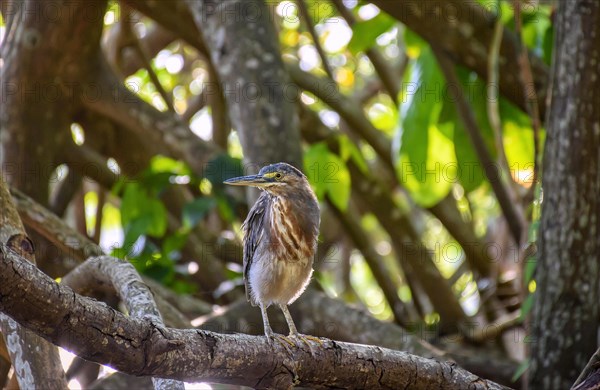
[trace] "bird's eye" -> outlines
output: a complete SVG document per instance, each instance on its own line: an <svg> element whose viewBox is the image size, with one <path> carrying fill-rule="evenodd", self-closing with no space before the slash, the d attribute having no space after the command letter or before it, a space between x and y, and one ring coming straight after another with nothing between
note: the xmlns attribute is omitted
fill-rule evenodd
<svg viewBox="0 0 600 390"><path fill-rule="evenodd" d="M278 180L280 180L282 178L282 174L280 173L276 173L275 175L275 179Z"/></svg>

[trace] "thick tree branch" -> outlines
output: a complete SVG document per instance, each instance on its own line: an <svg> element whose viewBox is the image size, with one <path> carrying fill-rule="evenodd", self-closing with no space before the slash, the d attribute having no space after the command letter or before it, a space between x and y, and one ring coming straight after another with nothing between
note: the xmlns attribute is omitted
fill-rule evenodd
<svg viewBox="0 0 600 390"><path fill-rule="evenodd" d="M238 132L244 151L244 158L249 165L249 171L256 171L267 163L286 161L301 168L302 162L300 145L301 139L298 129L298 120L295 103L296 94L288 92L290 84L279 51L279 43L266 4L258 0L233 0L225 2L206 0L188 0L188 4L194 16L196 24L202 31L209 51L211 60L222 83L232 125Z"/></svg>
<svg viewBox="0 0 600 390"><path fill-rule="evenodd" d="M130 0L121 0L126 4L152 19L162 26L175 34L203 54L208 56L208 51L202 37L201 32L195 25L193 16L185 3L180 0L166 2L162 1Z"/></svg>
<svg viewBox="0 0 600 390"><path fill-rule="evenodd" d="M67 385L57 349L34 333L22 327L11 318L0 313L0 329L14 369L14 377L18 382L20 388L24 389L41 387L45 384L51 383L53 388L60 389L66 389ZM0 229L0 239L5 247L18 252L24 260L35 264L35 256L34 247L31 241L27 236L24 227L14 206L7 188L1 176L0 179Z"/></svg>
<svg viewBox="0 0 600 390"><path fill-rule="evenodd" d="M290 308L293 318L298 319L299 332L347 342L378 346L403 351L425 357L457 362L460 366L476 374L509 386L513 382L511 378L518 367L517 363L509 359L498 349L490 349L489 345L485 347L475 347L455 338L441 339L433 346L422 340L430 335L426 329L422 334L420 330L410 331L402 328L395 323L377 320L362 309L351 306L338 299L333 299L313 289L308 289ZM262 319L259 310L252 306L243 298L225 308L223 313L215 313L205 318L199 325L201 329L214 331L220 333L246 333L256 335L263 335ZM287 325L281 312L273 309L269 315L274 332L287 333Z"/></svg>
<svg viewBox="0 0 600 390"><path fill-rule="evenodd" d="M558 388L569 388L598 346L595 342L600 324L600 301L597 296L600 289L600 170L600 109L600 66L600 3L583 0L559 1L556 16L555 54L552 78L553 91L544 156L543 181L544 196L538 243L536 278L537 286L533 302L531 335L535 341L531 345L530 388L544 388L548 382ZM571 28L576 23L586 27L579 29Z"/></svg>
<svg viewBox="0 0 600 390"><path fill-rule="evenodd" d="M318 388L333 387L353 387L358 383L366 388L399 388L414 384L415 388L442 387L449 389L477 388L500 389L504 387L476 376L454 365L382 348L324 340L321 347L313 347L314 355L305 344L295 349L292 355L280 344L269 345L264 337L240 335L223 335L204 331L167 329L137 318L129 318L98 302L75 294L70 288L59 285L2 243L0 247L0 310L47 339L73 351L83 358L112 366L121 371L136 375L147 375L191 381L209 381L246 385L258 388L273 387L287 387L293 384ZM44 303L49 299L56 304L50 306Z"/></svg>
<svg viewBox="0 0 600 390"><path fill-rule="evenodd" d="M101 247L69 226L62 220L16 189L11 190L12 199L25 225L47 239L65 254L78 262L82 262L90 256L100 256L104 255ZM212 309L211 305L189 297L176 294L153 280L149 278L144 278L144 282L158 295L181 312L192 318L210 313Z"/></svg>

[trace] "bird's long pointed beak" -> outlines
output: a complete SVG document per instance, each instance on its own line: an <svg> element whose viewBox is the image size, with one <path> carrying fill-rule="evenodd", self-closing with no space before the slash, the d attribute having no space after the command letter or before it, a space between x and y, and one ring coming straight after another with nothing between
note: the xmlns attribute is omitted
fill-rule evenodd
<svg viewBox="0 0 600 390"><path fill-rule="evenodd" d="M260 187L265 184L269 183L268 179L267 179L260 175L248 175L250 176L245 176L233 178L224 181L225 184L239 186L251 186Z"/></svg>

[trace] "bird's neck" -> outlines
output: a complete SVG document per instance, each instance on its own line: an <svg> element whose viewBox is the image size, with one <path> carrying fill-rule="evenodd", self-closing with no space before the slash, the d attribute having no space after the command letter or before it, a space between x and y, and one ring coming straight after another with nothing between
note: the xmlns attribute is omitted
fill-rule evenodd
<svg viewBox="0 0 600 390"><path fill-rule="evenodd" d="M311 193L304 193L307 191L299 191L293 194L279 195L272 195L272 201L279 205L278 209L283 211L289 219L293 220L296 226L298 226L309 239L315 239L318 234L318 229L320 221L320 215L317 201Z"/></svg>

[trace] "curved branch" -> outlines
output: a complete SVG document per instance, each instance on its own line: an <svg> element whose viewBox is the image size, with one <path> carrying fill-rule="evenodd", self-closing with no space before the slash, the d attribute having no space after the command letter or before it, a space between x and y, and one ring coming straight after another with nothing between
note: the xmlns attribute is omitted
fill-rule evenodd
<svg viewBox="0 0 600 390"><path fill-rule="evenodd" d="M47 239L65 254L80 262L91 256L100 256L104 255L102 248L97 244L70 227L61 219L19 191L11 188L12 199L25 225ZM180 311L191 317L209 314L213 310L210 305L198 300L176 294L149 278L144 278L144 282L155 292Z"/></svg>
<svg viewBox="0 0 600 390"><path fill-rule="evenodd" d="M270 345L264 337L241 335L223 335L206 331L167 329L137 318L129 318L107 306L76 294L69 288L58 284L2 243L0 247L0 310L48 340L73 351L83 358L112 366L121 371L136 375L148 375L190 381L208 380L223 383L240 384L258 388L275 387L279 388L296 385L320 388L331 387L353 387L358 383L366 388L400 388L414 384L420 387L442 387L448 389L480 388L503 389L501 385L480 378L454 365L383 348L339 342L323 339L318 349L301 344L291 353L280 344ZM45 303L49 299L56 304L50 306Z"/></svg>
<svg viewBox="0 0 600 390"><path fill-rule="evenodd" d="M160 327L164 326L162 318L152 294L131 263L108 256L101 256L88 259L63 278L61 283L72 288L82 290L93 279L102 283L112 285L117 292L121 300L126 306L131 317L148 320L155 326ZM153 382L156 389L184 389L182 382L169 379L153 378Z"/></svg>

